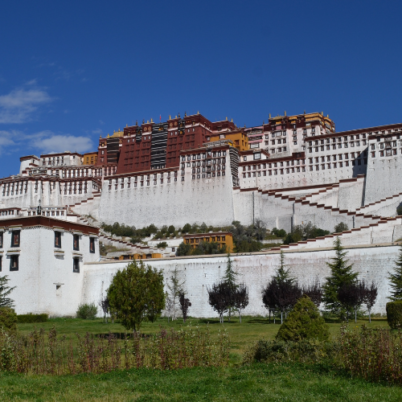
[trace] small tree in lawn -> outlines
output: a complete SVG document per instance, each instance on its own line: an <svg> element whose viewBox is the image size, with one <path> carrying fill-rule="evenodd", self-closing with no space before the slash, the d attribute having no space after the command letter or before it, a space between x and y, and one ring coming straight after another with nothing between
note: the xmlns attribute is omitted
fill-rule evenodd
<svg viewBox="0 0 402 402"><path fill-rule="evenodd" d="M223 314L229 309L230 305L230 290L228 286L225 282L221 282L217 284L213 284L212 288L207 288L208 293L209 297L209 303L214 310L219 314L220 322L222 325L223 321Z"/></svg>
<svg viewBox="0 0 402 402"><path fill-rule="evenodd" d="M362 301L360 292L361 290L360 286L353 283L345 284L341 286L338 290L337 296L338 300L343 308L346 312L346 320L349 321L349 314L352 310L356 311L360 306ZM355 320L356 322L356 317Z"/></svg>
<svg viewBox="0 0 402 402"><path fill-rule="evenodd" d="M241 324L241 310L245 309L249 303L249 299L248 290L245 284L240 284L234 295L233 304L234 304L234 308L238 311L239 315L239 320Z"/></svg>
<svg viewBox="0 0 402 402"><path fill-rule="evenodd" d="M121 320L122 325L127 329L137 331L140 329L141 323L145 320L153 322L160 316L162 310L165 306L165 295L163 291L163 274L150 266L145 266L142 260L138 264L135 260L124 269L115 274L107 293L111 311L115 312L116 318Z"/></svg>
<svg viewBox="0 0 402 402"><path fill-rule="evenodd" d="M189 299L185 297L185 293L181 293L179 297L180 306L184 323L185 323L188 316L188 310L191 305L191 303Z"/></svg>
<svg viewBox="0 0 402 402"><path fill-rule="evenodd" d="M347 254L343 248L339 237L337 237L334 243L334 249L336 254L331 263L327 263L331 271L331 275L325 279L326 281L323 287L323 300L327 309L336 314L340 314L342 310L342 304L338 297L339 290L342 286L356 284L358 274L353 272L352 269L353 265L348 265L348 260L345 258Z"/></svg>
<svg viewBox="0 0 402 402"><path fill-rule="evenodd" d="M166 304L167 304L167 310L170 314L171 319L172 321L176 319L176 314L180 307L180 303L179 301L180 295L185 291L183 290L184 282L179 279L179 273L176 267L172 273L167 284L167 288L168 288Z"/></svg>
<svg viewBox="0 0 402 402"><path fill-rule="evenodd" d="M318 278L316 278L314 282L302 288L302 293L308 296L315 305L316 305L318 309L322 301L323 292Z"/></svg>
<svg viewBox="0 0 402 402"><path fill-rule="evenodd" d="M110 307L108 298L106 296L105 298L101 298L101 299L98 304L101 308L103 312L104 316L104 322L107 323L108 321L107 315L109 312Z"/></svg>
<svg viewBox="0 0 402 402"><path fill-rule="evenodd" d="M223 276L222 280L226 285L227 298L228 304L227 308L229 316L229 322L230 320L231 314L235 308L234 303L235 295L240 285L236 283L236 278L237 280L238 273L233 270L233 262L230 257L230 253L227 256L227 264L224 276Z"/></svg>
<svg viewBox="0 0 402 402"><path fill-rule="evenodd" d="M395 266L394 271L393 273L389 273L389 277L391 289L391 296L388 298L392 301L402 301L402 243L400 246L398 259L395 262Z"/></svg>
<svg viewBox="0 0 402 402"><path fill-rule="evenodd" d="M0 276L0 308L3 307L7 307L11 308L15 305L12 299L8 297L10 294L15 288L16 287L9 287L8 284L9 280L8 276Z"/></svg>
<svg viewBox="0 0 402 402"><path fill-rule="evenodd" d="M371 310L375 303L377 298L378 293L378 289L373 281L369 287L365 286L364 299L363 299L368 311L369 315L369 321L371 324Z"/></svg>

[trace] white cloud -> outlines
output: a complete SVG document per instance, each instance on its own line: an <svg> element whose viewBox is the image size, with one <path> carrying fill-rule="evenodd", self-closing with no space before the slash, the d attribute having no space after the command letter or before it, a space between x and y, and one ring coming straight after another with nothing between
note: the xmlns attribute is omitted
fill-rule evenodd
<svg viewBox="0 0 402 402"><path fill-rule="evenodd" d="M3 153L3 148L8 146L15 145L15 143L14 139L19 137L21 133L17 131L11 130L13 131L0 131L0 154Z"/></svg>
<svg viewBox="0 0 402 402"><path fill-rule="evenodd" d="M80 153L92 150L94 148L92 142L90 138L81 136L62 135L58 135L45 131L47 132L36 133L36 138L33 144L34 147L39 149L41 153L63 152L67 150Z"/></svg>
<svg viewBox="0 0 402 402"><path fill-rule="evenodd" d="M18 124L26 122L32 119L32 115L40 106L52 101L52 99L46 91L41 89L28 89L20 88L12 91L8 94L0 96L0 123L7 124Z"/></svg>
<svg viewBox="0 0 402 402"><path fill-rule="evenodd" d="M92 133L95 134L102 134L103 133L102 129L99 128L99 129L92 130Z"/></svg>

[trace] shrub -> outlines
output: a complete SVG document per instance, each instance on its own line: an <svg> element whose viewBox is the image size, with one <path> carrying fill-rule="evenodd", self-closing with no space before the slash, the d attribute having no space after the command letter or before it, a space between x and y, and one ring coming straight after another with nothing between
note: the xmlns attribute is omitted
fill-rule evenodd
<svg viewBox="0 0 402 402"><path fill-rule="evenodd" d="M359 330L351 330L344 326L341 330L341 335L339 341L339 365L343 368L349 371L352 376L357 376L372 381L381 381L388 384L395 383L402 384L402 331L391 331L387 329L380 328L370 329L363 325Z"/></svg>
<svg viewBox="0 0 402 402"><path fill-rule="evenodd" d="M17 316L18 322L19 323L33 323L46 322L48 319L48 314L36 314L28 313L30 314L19 315Z"/></svg>
<svg viewBox="0 0 402 402"><path fill-rule="evenodd" d="M276 227L274 228L273 228L271 232L272 234L273 235L279 238L284 238L287 234L285 230L283 229L277 229Z"/></svg>
<svg viewBox="0 0 402 402"><path fill-rule="evenodd" d="M117 318L121 320L122 325L127 329L138 331L143 321L147 320L154 323L160 315L165 306L165 297L162 271L154 269L149 265L145 266L141 259L138 264L135 260L124 269L117 272L114 276L111 284L108 290L108 298L111 310L115 312Z"/></svg>
<svg viewBox="0 0 402 402"><path fill-rule="evenodd" d="M157 248L165 248L169 245L165 242L161 242L157 244Z"/></svg>
<svg viewBox="0 0 402 402"><path fill-rule="evenodd" d="M261 340L247 350L243 357L243 364L250 364L256 361L268 363L271 362L291 362L312 363L316 363L323 360L334 359L338 352L339 347L338 344L331 342L321 342L314 340L304 340L297 342L286 342L281 340L265 341Z"/></svg>
<svg viewBox="0 0 402 402"><path fill-rule="evenodd" d="M334 232L336 233L340 233L349 229L347 224L343 222L341 222L334 227Z"/></svg>
<svg viewBox="0 0 402 402"><path fill-rule="evenodd" d="M386 304L387 319L389 326L393 329L401 328L402 326L402 301L396 301L394 302L390 302Z"/></svg>
<svg viewBox="0 0 402 402"><path fill-rule="evenodd" d="M13 309L8 307L1 307L0 310L0 328L11 331L16 331L17 315Z"/></svg>
<svg viewBox="0 0 402 402"><path fill-rule="evenodd" d="M326 341L329 337L329 331L324 319L320 314L318 309L308 296L303 295L297 302L280 328L276 337L277 340L292 341L300 341L304 339L313 339L321 341Z"/></svg>
<svg viewBox="0 0 402 402"><path fill-rule="evenodd" d="M95 319L95 318L97 314L97 306L93 303L91 304L81 304L78 308L76 315L77 313L77 318L86 319Z"/></svg>

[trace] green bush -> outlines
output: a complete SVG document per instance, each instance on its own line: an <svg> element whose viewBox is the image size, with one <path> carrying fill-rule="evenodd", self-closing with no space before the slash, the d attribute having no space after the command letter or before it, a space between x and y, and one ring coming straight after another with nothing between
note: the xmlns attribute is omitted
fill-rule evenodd
<svg viewBox="0 0 402 402"><path fill-rule="evenodd" d="M33 323L46 322L48 319L48 314L36 314L28 313L30 314L19 315L17 316L18 322L19 323Z"/></svg>
<svg viewBox="0 0 402 402"><path fill-rule="evenodd" d="M14 331L16 330L17 316L17 315L13 309L8 307L1 307L0 310L0 328L2 328L6 330Z"/></svg>
<svg viewBox="0 0 402 402"><path fill-rule="evenodd" d="M396 301L394 302L390 302L386 304L387 319L389 326L393 329L401 328L402 326L402 301Z"/></svg>
<svg viewBox="0 0 402 402"><path fill-rule="evenodd" d="M246 351L243 357L243 364L250 364L254 362L263 362L267 363L274 362L290 362L313 363L320 362L324 360L335 359L340 348L339 344L331 342L322 342L315 340L304 340L297 342L277 340L269 341L264 341L260 340Z"/></svg>
<svg viewBox="0 0 402 402"><path fill-rule="evenodd" d="M329 331L324 319L320 314L318 309L308 296L303 295L297 302L292 310L288 315L288 316L281 326L275 339L286 341L292 341L297 342L306 339L314 339L320 341L326 341L329 337Z"/></svg>
<svg viewBox="0 0 402 402"><path fill-rule="evenodd" d="M156 247L159 248L165 248L169 245L165 242L161 242L159 243L158 243Z"/></svg>
<svg viewBox="0 0 402 402"><path fill-rule="evenodd" d="M81 304L78 308L76 315L77 315L77 318L86 319L95 319L95 318L97 314L97 306L93 303L91 304Z"/></svg>

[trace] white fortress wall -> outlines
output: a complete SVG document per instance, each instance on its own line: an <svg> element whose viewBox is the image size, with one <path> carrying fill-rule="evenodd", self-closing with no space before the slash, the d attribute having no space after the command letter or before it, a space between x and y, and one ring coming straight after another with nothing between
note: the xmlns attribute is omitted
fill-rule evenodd
<svg viewBox="0 0 402 402"><path fill-rule="evenodd" d="M184 257L173 259L147 260L145 263L162 270L166 281L171 275L173 270L177 267L181 279L185 279L185 289L192 304L189 314L195 317L213 317L217 315L208 304L208 297L207 288L222 279L226 267L227 259L224 255L196 258ZM385 308L390 292L388 280L388 272L392 270L399 251L398 246L386 246L388 247L354 248L348 249L348 257L350 262L354 264L353 269L359 273L359 279L364 279L368 282L374 281L378 287L378 299L373 309L373 313L385 313ZM271 279L279 265L280 254L268 253L266 254L240 255L233 255L234 268L239 274L239 281L243 282L248 286L250 299L249 305L242 314L255 315L266 315L267 311L263 306L261 298L262 287ZM297 278L300 284L312 283L317 277L322 284L330 272L326 264L335 254L334 250L285 252L285 263L290 269L293 276ZM85 303L98 302L101 297L101 290L105 293L115 273L126 266L127 262L116 262L112 263L98 263L86 264L81 299Z"/></svg>
<svg viewBox="0 0 402 402"><path fill-rule="evenodd" d="M192 179L191 172L186 171L185 180L181 182L181 177L177 175L177 182L172 175L169 183L165 172L162 185L159 172L156 185L152 177L148 183L144 179L142 187L139 178L135 188L134 177L128 177L114 178L110 189L108 188L107 179L104 183L99 210L99 217L101 221L109 224L120 222L140 228L153 223L159 226L172 224L179 227L187 223L204 223L217 226L230 224L234 220L233 203L233 190L232 179L229 168L225 176L214 177L201 179ZM115 180L118 180L118 186L115 190ZM124 188L120 188L122 180L124 180Z"/></svg>

